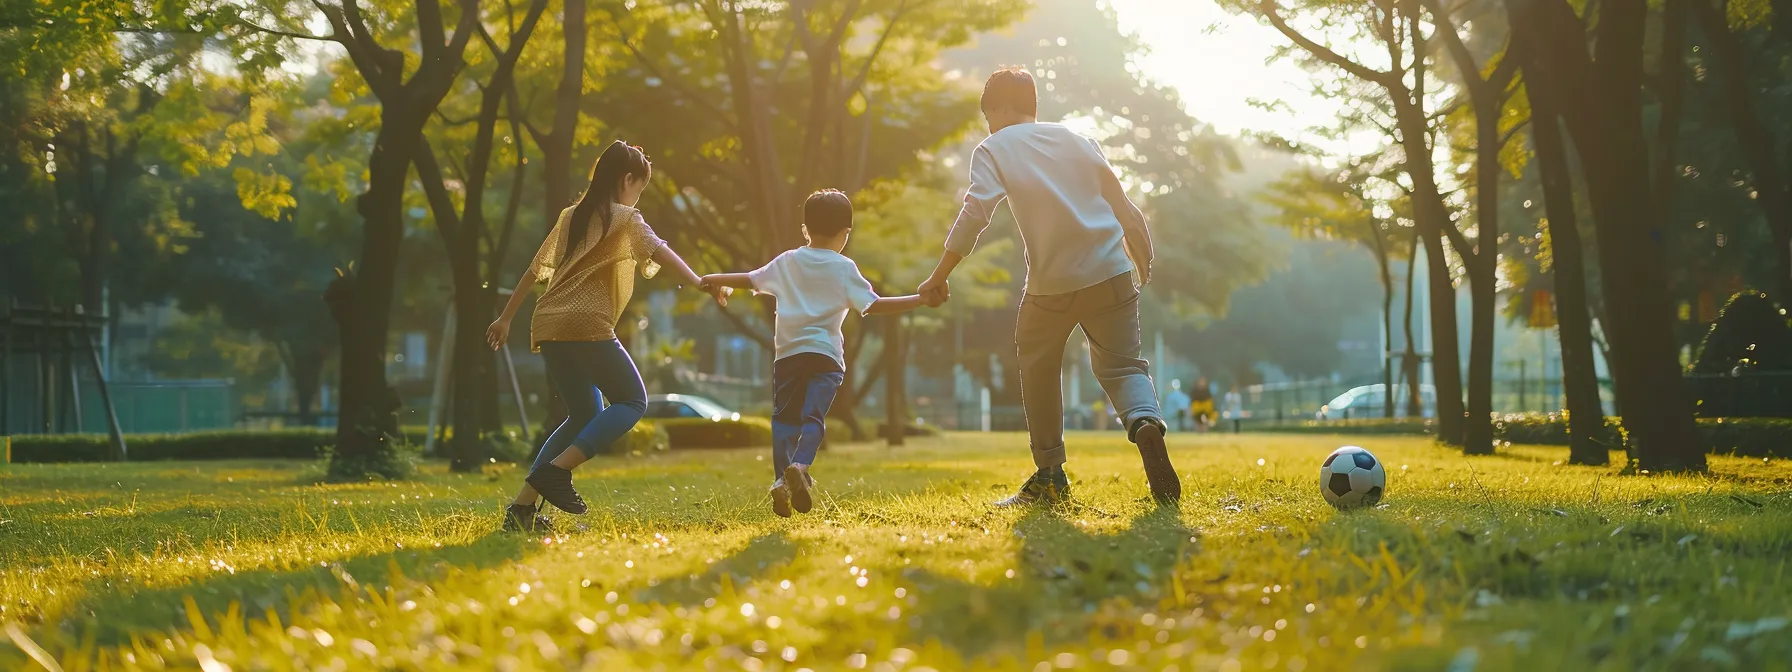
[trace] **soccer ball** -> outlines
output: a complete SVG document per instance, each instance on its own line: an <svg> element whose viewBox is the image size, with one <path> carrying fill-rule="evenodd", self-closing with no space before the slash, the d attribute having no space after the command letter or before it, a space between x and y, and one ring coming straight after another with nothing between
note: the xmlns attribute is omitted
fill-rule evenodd
<svg viewBox="0 0 1792 672"><path fill-rule="evenodd" d="M1386 483L1386 474L1380 461L1365 449L1357 446L1343 446L1332 453L1325 459L1320 472L1320 485L1322 493L1327 502L1340 509L1373 506L1381 499Z"/></svg>

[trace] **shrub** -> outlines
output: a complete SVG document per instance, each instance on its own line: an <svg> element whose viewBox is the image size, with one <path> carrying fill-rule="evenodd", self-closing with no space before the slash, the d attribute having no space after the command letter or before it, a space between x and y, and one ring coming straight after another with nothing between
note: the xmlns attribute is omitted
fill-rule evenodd
<svg viewBox="0 0 1792 672"><path fill-rule="evenodd" d="M1792 420L1780 418L1719 418L1715 419L1700 419L1699 427L1710 452L1748 457L1792 457Z"/></svg>
<svg viewBox="0 0 1792 672"><path fill-rule="evenodd" d="M713 421L700 418L656 419L654 423L664 429L671 447L675 449L707 448L769 447L772 443L771 423L767 418L743 417L738 420Z"/></svg>
<svg viewBox="0 0 1792 672"><path fill-rule="evenodd" d="M180 434L135 434L125 436L129 461L238 459L247 458L279 458L314 459L324 456L335 441L335 431L322 429L286 429L270 431L223 430ZM89 462L106 460L109 449L109 437L101 434L76 435L22 435L13 437L13 461L18 462Z"/></svg>
<svg viewBox="0 0 1792 672"><path fill-rule="evenodd" d="M1494 424L1495 439L1515 444L1548 445L1567 445L1569 441L1568 419L1561 413L1540 414L1536 413L1502 415L1496 418ZM1593 439L1611 450L1625 446L1620 419L1606 416L1601 430Z"/></svg>
<svg viewBox="0 0 1792 672"><path fill-rule="evenodd" d="M669 450L671 443L667 430L656 421L641 421L628 434L612 444L607 454L616 455L640 455Z"/></svg>
<svg viewBox="0 0 1792 672"><path fill-rule="evenodd" d="M1310 420L1276 422L1268 420L1260 424L1247 420L1241 424L1245 429L1281 433L1354 435L1363 434L1391 434L1414 435L1433 433L1432 421L1427 419L1400 419L1370 418L1362 419L1320 421ZM1230 431L1230 421L1224 421L1212 431Z"/></svg>

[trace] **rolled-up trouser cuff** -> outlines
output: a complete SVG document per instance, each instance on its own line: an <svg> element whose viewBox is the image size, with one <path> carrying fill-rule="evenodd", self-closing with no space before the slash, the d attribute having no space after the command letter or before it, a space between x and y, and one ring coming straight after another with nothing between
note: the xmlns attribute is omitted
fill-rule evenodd
<svg viewBox="0 0 1792 672"><path fill-rule="evenodd" d="M1057 467L1067 463L1067 452L1064 444L1060 443L1054 447L1045 449L1034 448L1032 453L1037 468L1046 469Z"/></svg>
<svg viewBox="0 0 1792 672"><path fill-rule="evenodd" d="M1149 421L1154 423L1167 434L1168 430L1167 424L1160 414L1153 412L1148 413L1139 413L1124 422L1128 435L1128 440L1137 444L1136 432L1142 421Z"/></svg>

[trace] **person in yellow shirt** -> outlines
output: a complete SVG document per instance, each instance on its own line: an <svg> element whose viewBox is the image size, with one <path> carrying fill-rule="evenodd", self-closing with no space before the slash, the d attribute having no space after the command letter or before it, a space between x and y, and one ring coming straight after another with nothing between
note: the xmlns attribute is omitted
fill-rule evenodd
<svg viewBox="0 0 1792 672"><path fill-rule="evenodd" d="M1196 424L1197 430L1203 432L1207 431L1216 421L1215 403L1209 381L1204 377L1199 377L1189 394L1189 414Z"/></svg>
<svg viewBox="0 0 1792 672"><path fill-rule="evenodd" d="M562 211L498 319L487 330L487 341L495 351L506 343L512 320L532 284L543 281L548 286L535 305L531 325L531 348L544 356L549 379L567 403L567 419L549 435L515 501L506 509L504 529L532 532L550 531L547 519L539 514L541 499L571 514L585 514L587 505L572 484L571 470L633 428L645 413L647 396L639 371L615 335L615 325L633 294L637 271L650 278L661 264L672 269L684 286L697 287L700 279L646 223L636 205L651 175L651 165L641 148L617 141L605 150L593 167L589 187L576 204ZM706 290L721 302L723 289Z"/></svg>

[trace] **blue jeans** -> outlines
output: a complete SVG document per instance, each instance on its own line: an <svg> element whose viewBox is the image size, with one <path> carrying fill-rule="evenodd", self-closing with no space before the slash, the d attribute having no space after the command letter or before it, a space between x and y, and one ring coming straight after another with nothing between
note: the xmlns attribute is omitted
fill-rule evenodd
<svg viewBox="0 0 1792 672"><path fill-rule="evenodd" d="M828 356L814 353L800 353L775 361L773 369L774 394L773 433L773 462L775 478L781 478L789 463L812 465L826 432L825 418L844 379L844 375L838 363Z"/></svg>
<svg viewBox="0 0 1792 672"><path fill-rule="evenodd" d="M647 396L643 381L630 357L617 340L582 342L544 342L540 344L549 379L566 403L568 416L547 438L532 467L531 472L549 463L570 446L576 446L584 456L590 457L623 436L635 426L645 413Z"/></svg>

